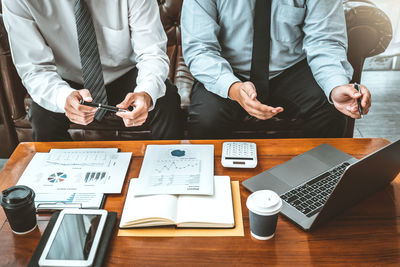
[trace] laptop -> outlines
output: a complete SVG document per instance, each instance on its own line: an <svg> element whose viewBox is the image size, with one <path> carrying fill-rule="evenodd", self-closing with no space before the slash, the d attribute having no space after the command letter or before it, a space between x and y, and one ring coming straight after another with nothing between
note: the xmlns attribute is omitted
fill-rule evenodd
<svg viewBox="0 0 400 267"><path fill-rule="evenodd" d="M267 189L275 191L282 198L283 202L281 213L290 219L304 230L311 230L330 219L335 215L380 190L393 181L400 171L400 140L399 140L359 160L327 144L323 144L296 157L284 163L257 175L243 182L243 186L252 192Z"/></svg>

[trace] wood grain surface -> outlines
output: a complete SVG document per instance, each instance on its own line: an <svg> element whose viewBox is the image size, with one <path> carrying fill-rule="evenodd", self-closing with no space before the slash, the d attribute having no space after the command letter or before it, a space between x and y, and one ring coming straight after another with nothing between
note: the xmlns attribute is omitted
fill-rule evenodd
<svg viewBox="0 0 400 267"><path fill-rule="evenodd" d="M268 241L259 241L251 238L249 231L248 211L245 205L249 192L240 185L245 234L245 237L197 237L153 238L117 237L115 233L106 258L106 266L181 266L230 265L237 266L256 265L303 266L344 266L400 266L400 196L399 183L399 175L393 183L355 206L350 208L313 232L308 233L301 230L283 216L280 215L275 237ZM345 152L360 158L388 144L386 139L274 139L270 140L246 140L256 142L258 151L258 166L254 169L231 169L223 168L220 162L221 158L222 142L227 140L179 141L85 142L40 143L20 143L0 174L0 191L15 184L29 162L36 152L47 152L52 148L118 147L121 151L133 153L123 189L121 194L108 196L105 209L118 212L119 219L127 190L129 178L138 176L144 153L147 144L215 144L215 175L230 175L232 180L242 181L285 161L322 143L328 143ZM26 235L21 236L13 234L1 208L0 215L0 266L26 266L47 224L48 216L38 216L38 228Z"/></svg>

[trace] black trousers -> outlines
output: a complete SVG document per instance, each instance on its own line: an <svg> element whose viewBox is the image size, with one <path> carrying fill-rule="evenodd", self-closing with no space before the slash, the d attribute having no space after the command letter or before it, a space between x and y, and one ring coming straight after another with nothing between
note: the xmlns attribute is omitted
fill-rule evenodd
<svg viewBox="0 0 400 267"><path fill-rule="evenodd" d="M274 107L280 106L284 108L284 111L276 116L283 118L294 118L302 120L302 137L343 137L345 133L347 122L347 117L336 109L333 105L329 103L326 96L321 88L316 82L306 60L303 60L285 71L278 76L270 80L270 89L268 99L259 101ZM189 109L188 126L189 134L192 139L203 139L232 138L231 134L236 128L239 122L249 115L237 102L227 98L223 98L205 89L204 85L196 81L193 87L191 97L191 104Z"/></svg>
<svg viewBox="0 0 400 267"><path fill-rule="evenodd" d="M145 123L151 130L153 139L167 139L171 140L178 139L182 139L183 135L183 131L182 114L180 106L180 97L177 92L177 88L167 80L166 83L166 94L157 100L154 109L150 113ZM71 141L72 139L68 131L71 123L64 113L58 113L47 110L33 102L28 114L33 131L33 141ZM138 70L134 67L131 71L106 86L109 105L117 105L125 98L128 93L133 91L136 86L136 81ZM83 89L82 85L73 82L67 81L73 89ZM104 116L103 121L107 119L107 116Z"/></svg>

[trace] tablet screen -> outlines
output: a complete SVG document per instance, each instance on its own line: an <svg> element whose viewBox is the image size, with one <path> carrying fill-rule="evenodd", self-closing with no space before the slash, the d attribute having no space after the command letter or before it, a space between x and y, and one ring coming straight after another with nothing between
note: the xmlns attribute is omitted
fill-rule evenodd
<svg viewBox="0 0 400 267"><path fill-rule="evenodd" d="M47 255L46 254L46 259L51 260L87 260L92 246L93 241L97 231L101 215L81 214L66 214L63 219L58 230Z"/></svg>

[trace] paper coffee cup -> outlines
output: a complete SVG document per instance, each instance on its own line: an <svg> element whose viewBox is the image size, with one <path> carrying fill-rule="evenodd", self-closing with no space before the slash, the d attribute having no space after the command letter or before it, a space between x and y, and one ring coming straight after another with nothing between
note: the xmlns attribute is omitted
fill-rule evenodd
<svg viewBox="0 0 400 267"><path fill-rule="evenodd" d="M280 197L274 192L270 190L261 190L253 193L248 197L246 204L249 210L250 230L253 237L260 240L267 240L273 237L275 233L279 213L281 209L282 205L282 201Z"/></svg>
<svg viewBox="0 0 400 267"><path fill-rule="evenodd" d="M30 188L26 186L14 186L4 190L1 194L0 199L0 203L4 210L12 231L17 234L24 234L28 233L34 229L37 225L35 204L34 201L35 195L34 191Z"/></svg>

